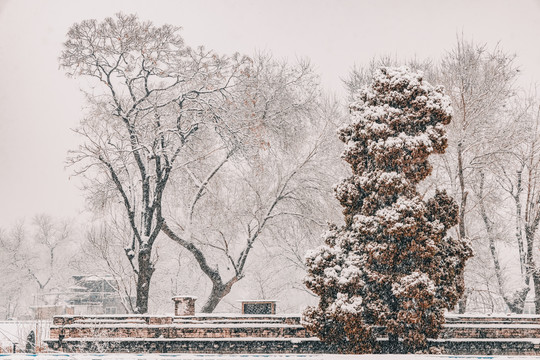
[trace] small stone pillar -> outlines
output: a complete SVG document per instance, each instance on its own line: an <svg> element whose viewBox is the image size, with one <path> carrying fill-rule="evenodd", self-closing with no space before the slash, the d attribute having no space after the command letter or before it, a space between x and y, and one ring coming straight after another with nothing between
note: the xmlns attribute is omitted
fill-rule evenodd
<svg viewBox="0 0 540 360"><path fill-rule="evenodd" d="M175 316L195 316L195 302L197 298L193 296L176 296L171 299L175 302Z"/></svg>

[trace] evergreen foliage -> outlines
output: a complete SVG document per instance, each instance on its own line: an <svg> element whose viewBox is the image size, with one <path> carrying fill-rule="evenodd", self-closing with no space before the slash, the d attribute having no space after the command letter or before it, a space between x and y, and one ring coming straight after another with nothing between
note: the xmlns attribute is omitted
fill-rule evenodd
<svg viewBox="0 0 540 360"><path fill-rule="evenodd" d="M472 250L466 239L457 239L448 235L448 230L458 223L458 206L444 191L437 191L431 199L424 200L417 190L417 185L431 173L428 157L433 153L443 154L447 146L444 126L450 122L452 115L450 100L443 93L442 87L433 87L422 79L421 73L412 72L406 67L394 68L382 68L377 71L370 85L359 91L350 107L351 123L339 130L339 138L347 145L342 157L351 165L353 174L335 187L336 196L343 207L345 226L331 225L325 237L325 245L309 253L306 258L308 273L305 282L308 288L320 297L318 307L309 307L304 313L304 322L308 329L324 341L335 344L344 352L373 352L378 350L374 332L382 327L388 335L391 349L397 350L401 340L406 351L415 351L426 347L426 338L437 338L444 321L444 310L454 308L464 289L463 274L466 259L472 256Z"/></svg>

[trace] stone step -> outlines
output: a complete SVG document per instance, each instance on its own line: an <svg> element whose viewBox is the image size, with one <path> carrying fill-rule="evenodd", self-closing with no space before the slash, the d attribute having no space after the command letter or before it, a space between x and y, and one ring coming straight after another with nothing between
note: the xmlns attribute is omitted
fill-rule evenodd
<svg viewBox="0 0 540 360"><path fill-rule="evenodd" d="M119 326L112 324L75 324L60 326L52 326L50 332L52 338L102 338L110 337L119 338L225 338L250 337L270 338L277 337L285 338L296 337L303 338L309 336L305 328L300 325L296 325L265 323L251 324L243 323L241 324L187 324L157 325L123 324Z"/></svg>
<svg viewBox="0 0 540 360"><path fill-rule="evenodd" d="M492 323L476 324L472 323L468 324L460 323L456 324L446 323L444 327L441 337L446 339L451 338L472 338L483 339L488 338L497 339L520 338L540 338L540 324L517 324L511 323L507 324L503 323Z"/></svg>
<svg viewBox="0 0 540 360"><path fill-rule="evenodd" d="M300 316L294 315L245 315L233 314L229 315L219 314L214 315L210 314L200 314L193 316L177 316L172 319L173 323L190 323L197 322L220 323L251 323L264 322L275 323L296 324L300 324Z"/></svg>
<svg viewBox="0 0 540 360"><path fill-rule="evenodd" d="M220 324L215 326L201 325L196 327L187 325L183 327L176 327L171 330L171 337L182 338L226 338L247 337L270 338L304 338L309 337L307 331L303 326L299 325L273 324L245 324Z"/></svg>
<svg viewBox="0 0 540 360"><path fill-rule="evenodd" d="M173 321L173 317L169 316L155 316L131 314L124 314L120 315L62 315L54 316L53 321L53 325L63 325L87 323L95 323L99 324L104 323L124 323L128 324L132 323L137 324L171 324Z"/></svg>
<svg viewBox="0 0 540 360"><path fill-rule="evenodd" d="M513 324L540 324L540 317L536 316L520 316L516 315L500 316L461 316L452 314L446 317L446 323L452 324L453 323L465 323L469 324L482 323L490 323Z"/></svg>
<svg viewBox="0 0 540 360"><path fill-rule="evenodd" d="M338 353L338 348L322 343L316 338L292 338L288 339L272 338L205 339L198 338L186 339L147 339L125 338L109 338L105 339L66 339L60 344L57 340L51 339L45 340L51 349L65 352L124 353L128 352L139 353L145 352L154 353L191 353L220 354L275 354L286 353L303 354ZM429 347L436 347L442 354L475 356L476 355L503 355L507 356L540 355L540 340L533 338L522 338L520 339L441 339L428 341ZM383 352L388 345L384 338L379 341Z"/></svg>
<svg viewBox="0 0 540 360"><path fill-rule="evenodd" d="M428 340L429 347L436 347L440 349L442 354L475 356L480 355L520 356L540 356L540 339L534 338L497 339L488 338L484 339L472 339L446 339Z"/></svg>
<svg viewBox="0 0 540 360"><path fill-rule="evenodd" d="M311 336L303 326L299 325L268 323L233 323L211 324L204 323L190 324L181 323L177 324L152 325L129 323L120 324L104 323L99 324L91 323L80 323L67 325L51 327L51 338L57 338L61 336L65 339L70 338L103 338L107 337L122 338L205 338L226 338L249 337L271 338L276 337L288 338L292 337L305 338ZM540 324L512 324L488 323L480 324L446 323L440 336L445 339L454 338L477 338L481 339L488 338L498 339L519 338L540 338ZM376 336L385 336L382 328L376 329Z"/></svg>
<svg viewBox="0 0 540 360"><path fill-rule="evenodd" d="M308 353L335 353L336 349L321 342L316 338L266 338L248 337L250 338L220 339L196 338L184 339L180 338L166 339L116 338L90 339L65 339L61 344L55 339L44 340L52 350L66 352L93 352L97 353L112 352L125 352L141 353L145 352L168 353L208 353L231 354L250 354L293 353L297 354Z"/></svg>
<svg viewBox="0 0 540 360"><path fill-rule="evenodd" d="M276 324L285 323L280 319L209 319L205 320L193 319L176 319L176 317L173 321L174 324L241 324L245 323L250 324L266 324L270 323L272 324Z"/></svg>
<svg viewBox="0 0 540 360"><path fill-rule="evenodd" d="M129 319L125 320L109 319L100 319L88 318L86 319L78 319L73 321L73 324L86 324L90 326L94 324L144 324L148 323L145 320L141 319Z"/></svg>

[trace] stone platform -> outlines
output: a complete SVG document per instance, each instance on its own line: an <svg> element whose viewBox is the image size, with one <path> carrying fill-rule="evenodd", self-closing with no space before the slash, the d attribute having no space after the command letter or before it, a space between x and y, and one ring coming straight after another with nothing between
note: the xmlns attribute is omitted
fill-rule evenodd
<svg viewBox="0 0 540 360"><path fill-rule="evenodd" d="M165 352L222 353L314 353L335 352L332 348L320 342L317 337L312 337L300 323L300 317L293 315L254 315L220 314L214 315L202 314L191 316L156 316L136 315L102 316L58 316L54 318L50 333L50 339L45 340L51 349L69 352Z"/></svg>
<svg viewBox="0 0 540 360"><path fill-rule="evenodd" d="M334 353L338 350L321 342L302 327L299 315L251 315L229 314L200 314L191 316L116 315L84 316L63 315L55 317L47 343L51 349L69 352L163 352L220 353ZM540 316L465 316L449 315L440 339L430 340L430 346L435 346L441 349L443 353L457 355L540 355ZM382 333L380 340L383 349L386 342Z"/></svg>

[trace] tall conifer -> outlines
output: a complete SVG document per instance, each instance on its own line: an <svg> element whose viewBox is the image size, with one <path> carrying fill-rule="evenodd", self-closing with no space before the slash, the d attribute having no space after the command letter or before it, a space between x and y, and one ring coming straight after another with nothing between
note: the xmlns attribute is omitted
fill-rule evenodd
<svg viewBox="0 0 540 360"><path fill-rule="evenodd" d="M442 87L433 87L422 79L421 73L412 72L406 67L394 68L382 68L376 72L370 85L363 88L350 106L351 123L339 130L339 138L347 145L342 157L351 165L353 174L335 187L336 196L343 207L345 225L339 227L332 225L325 237L325 245L309 253L306 259L308 274L305 281L308 288L320 297L318 307L309 307L304 314L304 324L324 341L335 344L344 352L372 352L377 350L374 329L383 327L389 338L391 350L397 351L400 339L408 352L426 347L426 339L437 337L444 322L444 311L454 307L464 290L462 276L466 259L473 255L468 241L452 238L447 231L458 223L458 206L444 191L437 191L432 198L425 200L417 191L417 185L430 174L432 169L428 161L429 154L444 152L447 146L444 126L450 122L452 115L450 101L443 93Z"/></svg>

